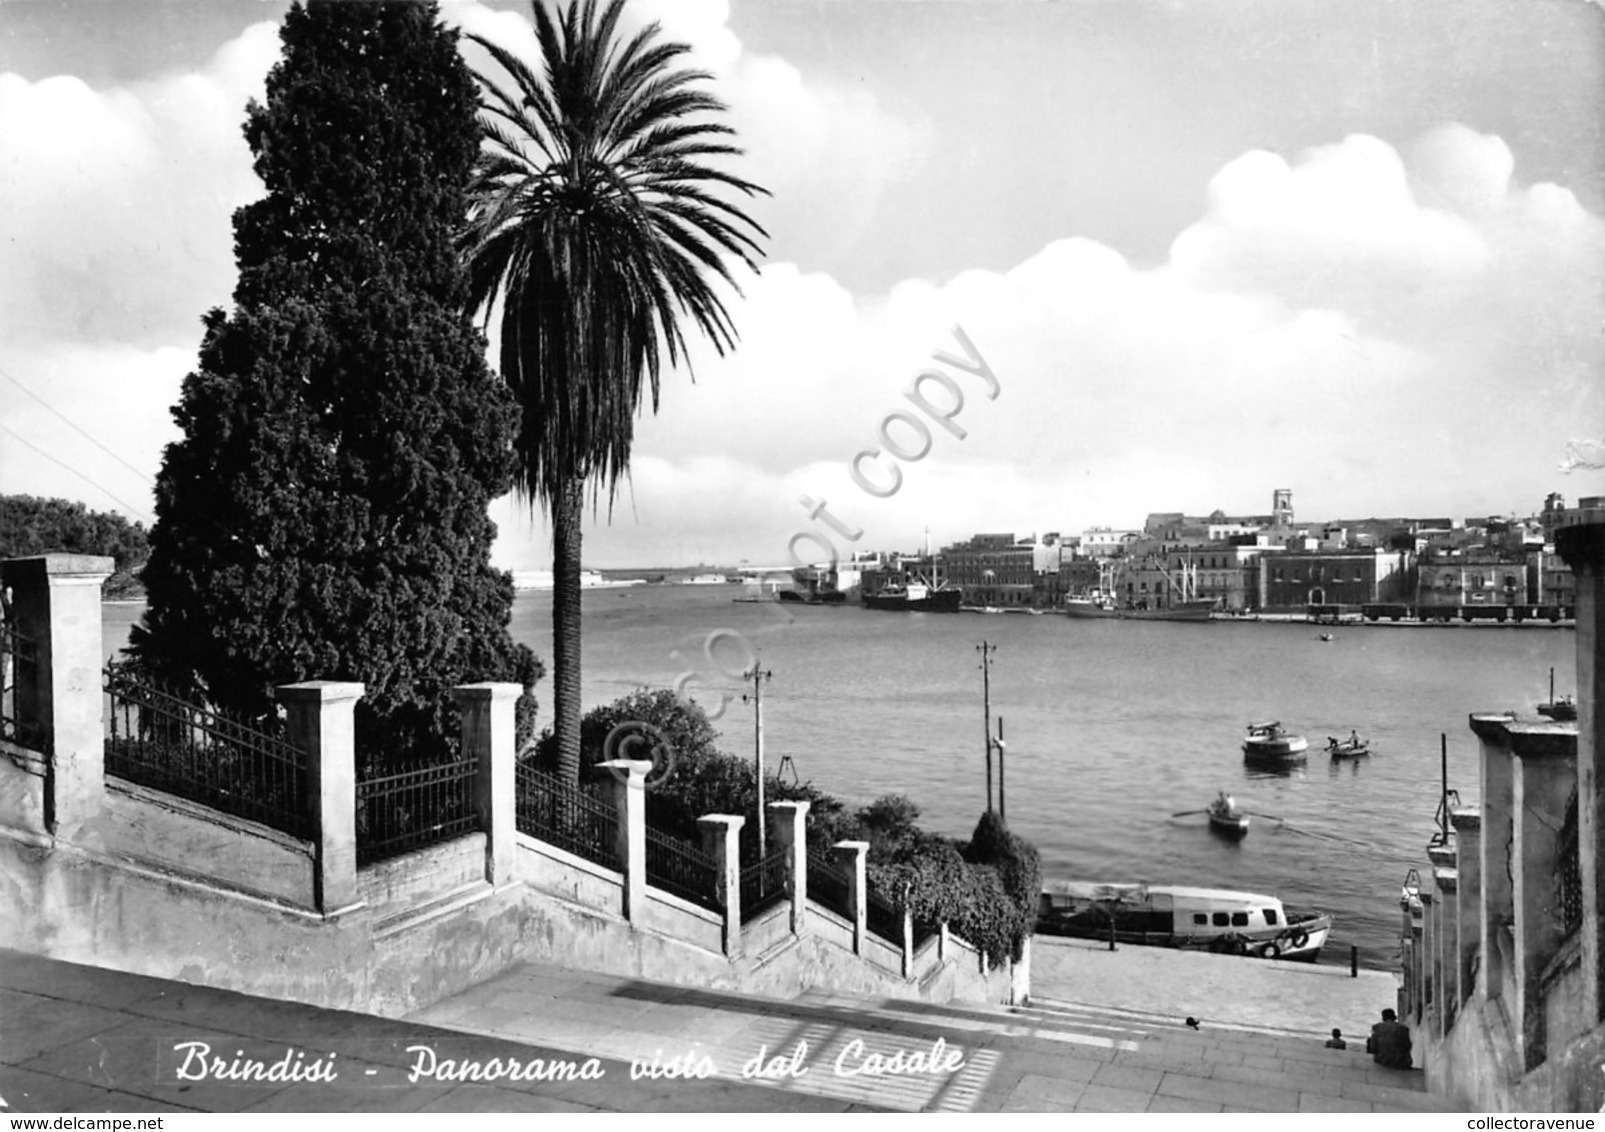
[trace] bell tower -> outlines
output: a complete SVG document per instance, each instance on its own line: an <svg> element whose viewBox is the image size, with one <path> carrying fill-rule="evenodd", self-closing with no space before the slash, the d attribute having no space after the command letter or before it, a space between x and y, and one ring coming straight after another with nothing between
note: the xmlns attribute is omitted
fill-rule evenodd
<svg viewBox="0 0 1605 1132"><path fill-rule="evenodd" d="M1275 489L1273 493L1273 521L1275 526L1279 528L1291 527L1294 520L1291 489Z"/></svg>

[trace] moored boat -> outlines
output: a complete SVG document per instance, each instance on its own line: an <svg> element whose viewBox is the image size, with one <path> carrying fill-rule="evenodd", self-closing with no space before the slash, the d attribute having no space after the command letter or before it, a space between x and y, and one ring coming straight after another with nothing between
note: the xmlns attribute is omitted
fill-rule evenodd
<svg viewBox="0 0 1605 1132"><path fill-rule="evenodd" d="M1217 605L1215 600L1180 601L1167 606L1155 608L1123 607L1105 592L1066 597L1061 611L1067 616L1080 619L1112 619L1205 622L1210 621Z"/></svg>
<svg viewBox="0 0 1605 1132"><path fill-rule="evenodd" d="M959 612L961 592L958 588L934 588L921 584L900 585L894 584L886 587L876 594L863 596L863 603L868 608L881 610L904 611Z"/></svg>
<svg viewBox="0 0 1605 1132"><path fill-rule="evenodd" d="M1211 828L1229 837L1241 838L1248 832L1250 823L1249 816L1239 809L1233 797L1223 792L1207 807L1206 812Z"/></svg>
<svg viewBox="0 0 1605 1132"><path fill-rule="evenodd" d="M1238 891L1179 886L1054 882L1043 887L1036 930L1043 934L1055 934L1135 944L1177 947L1259 957L1314 961L1328 938L1333 919L1321 912L1286 909L1277 897Z"/></svg>
<svg viewBox="0 0 1605 1132"><path fill-rule="evenodd" d="M1278 722L1248 724L1248 735L1243 744L1243 751L1246 758L1253 759L1283 761L1303 758L1307 751L1308 743L1304 737L1286 732Z"/></svg>
<svg viewBox="0 0 1605 1132"><path fill-rule="evenodd" d="M1537 712L1557 722L1574 721L1578 718L1576 702L1572 694L1557 698L1555 694L1554 681L1554 668L1551 666L1549 673L1549 698L1547 702L1536 705Z"/></svg>
<svg viewBox="0 0 1605 1132"><path fill-rule="evenodd" d="M1340 740L1329 736L1326 751L1332 758L1346 758L1370 755L1369 742L1351 733L1351 737L1346 740Z"/></svg>

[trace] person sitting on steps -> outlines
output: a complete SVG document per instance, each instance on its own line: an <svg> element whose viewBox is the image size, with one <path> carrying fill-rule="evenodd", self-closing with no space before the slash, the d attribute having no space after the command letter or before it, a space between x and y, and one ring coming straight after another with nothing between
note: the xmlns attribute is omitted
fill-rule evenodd
<svg viewBox="0 0 1605 1132"><path fill-rule="evenodd" d="M1398 1021L1394 1010L1389 1008L1382 1011L1382 1021L1373 1025L1371 1036L1367 1041L1367 1052L1371 1053L1376 1063L1385 1067L1400 1069L1412 1068L1411 1040L1408 1028Z"/></svg>
<svg viewBox="0 0 1605 1132"><path fill-rule="evenodd" d="M1342 1033L1339 1028L1335 1028L1331 1031L1332 1037L1325 1042L1325 1048L1343 1050L1347 1048L1347 1044L1342 1037Z"/></svg>

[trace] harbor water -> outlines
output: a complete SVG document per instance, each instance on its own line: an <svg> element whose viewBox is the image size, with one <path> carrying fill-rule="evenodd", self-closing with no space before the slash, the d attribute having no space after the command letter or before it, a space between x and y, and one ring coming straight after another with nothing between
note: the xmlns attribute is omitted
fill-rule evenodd
<svg viewBox="0 0 1605 1132"><path fill-rule="evenodd" d="M772 770L788 755L801 778L852 803L894 792L910 796L930 829L965 838L983 810L987 794L980 643L991 642L990 707L1007 732L1006 805L1010 827L1039 846L1046 878L1203 885L1274 894L1291 906L1320 908L1336 918L1323 962L1347 962L1352 944L1367 967L1393 967L1398 951L1400 887L1410 867L1423 868L1440 791L1440 735L1448 735L1448 784L1466 804L1478 801L1477 744L1467 726L1468 714L1513 709L1528 718L1546 697L1552 665L1557 693L1575 690L1575 631L1547 626L1316 626L1297 621L1184 623L1076 620L1057 615L907 613L738 601L740 585L670 585L591 589L584 597L584 697L587 708L640 688L678 687L715 713L725 750L752 755L753 708L742 700L741 672L757 658L773 675L763 693L766 759ZM1277 774L1245 765L1240 745L1248 722L1273 719L1311 741L1307 763ZM550 660L550 592L526 591L515 602L513 634ZM1235 842L1213 834L1200 810L1223 789L1254 816L1247 837ZM1322 752L1328 736L1346 737L1352 728L1373 742L1370 757L1335 762ZM108 649L120 644L139 607L108 606ZM550 684L539 687L543 717L550 716Z"/></svg>

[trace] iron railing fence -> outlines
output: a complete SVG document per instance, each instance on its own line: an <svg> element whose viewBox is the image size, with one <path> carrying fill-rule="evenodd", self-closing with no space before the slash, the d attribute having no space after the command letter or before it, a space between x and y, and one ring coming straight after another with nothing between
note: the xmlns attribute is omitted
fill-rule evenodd
<svg viewBox="0 0 1605 1132"><path fill-rule="evenodd" d="M622 866L618 858L618 819L616 807L610 802L601 800L582 788L565 782L525 762L517 767L516 822L520 832L612 870L620 870Z"/></svg>
<svg viewBox="0 0 1605 1132"><path fill-rule="evenodd" d="M1582 883L1580 865L1578 828L1578 796L1575 788L1570 798L1558 840L1557 851L1557 888L1562 917L1563 936L1568 938L1581 927L1583 916Z"/></svg>
<svg viewBox="0 0 1605 1132"><path fill-rule="evenodd" d="M903 941L904 914L872 887L866 893L866 927L871 933L901 948Z"/></svg>
<svg viewBox="0 0 1605 1132"><path fill-rule="evenodd" d="M481 828L474 797L474 788L480 765L476 757L361 779L357 783L357 859L359 867L452 839Z"/></svg>
<svg viewBox="0 0 1605 1132"><path fill-rule="evenodd" d="M648 827L646 831L646 878L649 885L714 911L723 911L725 902L719 892L720 866L714 858L691 844Z"/></svg>
<svg viewBox="0 0 1605 1132"><path fill-rule="evenodd" d="M740 879L741 916L745 922L784 899L787 894L788 861L791 855L791 847L778 848L766 856L741 870Z"/></svg>
<svg viewBox="0 0 1605 1132"><path fill-rule="evenodd" d="M806 893L807 897L851 920L855 919L856 911L850 903L850 881L845 873L827 860L823 854L811 850L808 855L808 864Z"/></svg>
<svg viewBox="0 0 1605 1132"><path fill-rule="evenodd" d="M302 837L310 836L311 823L306 797L306 756L280 734L268 733L146 683L120 665L106 667L103 686L108 699L105 757L106 773Z"/></svg>
<svg viewBox="0 0 1605 1132"><path fill-rule="evenodd" d="M18 682L25 669L31 674L37 663L37 645L33 639L20 631L14 622L0 622L0 738L24 747L36 748L42 738L42 729L35 720L25 718L31 714L19 701Z"/></svg>

